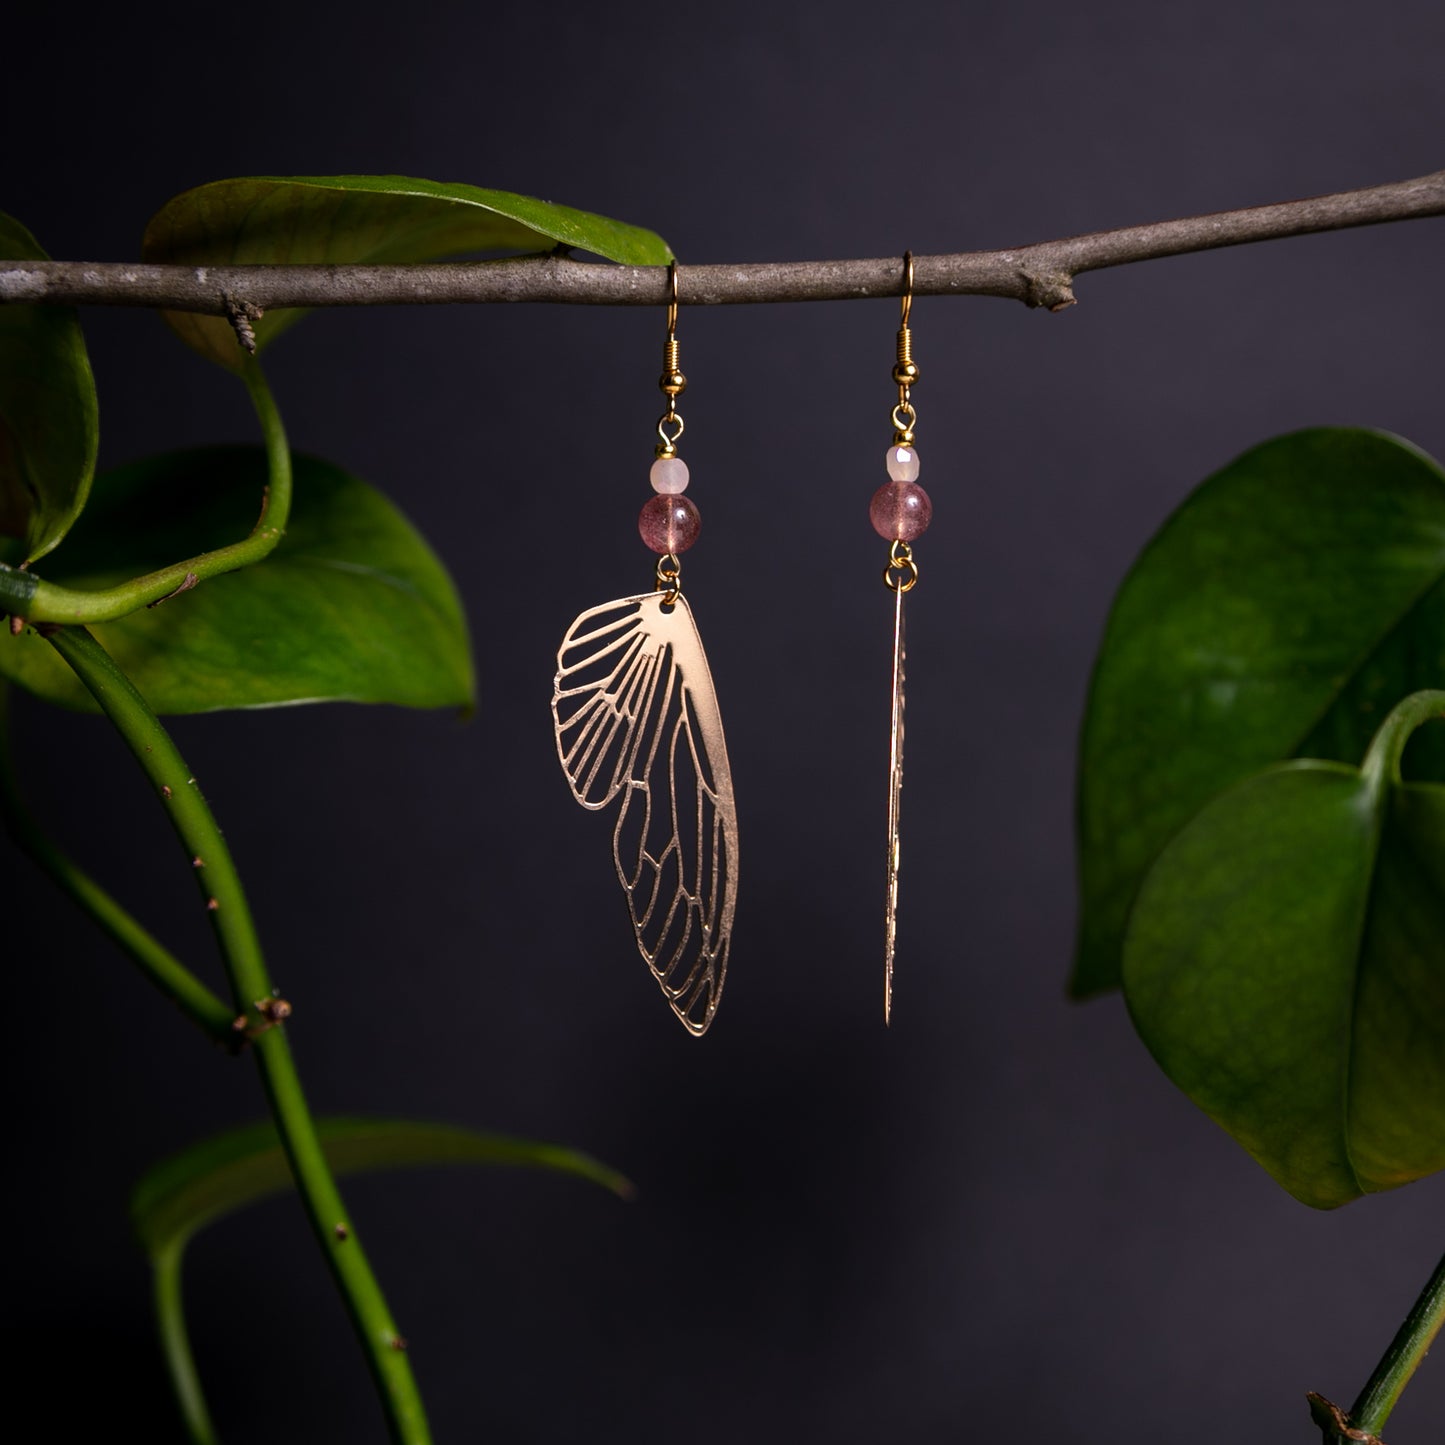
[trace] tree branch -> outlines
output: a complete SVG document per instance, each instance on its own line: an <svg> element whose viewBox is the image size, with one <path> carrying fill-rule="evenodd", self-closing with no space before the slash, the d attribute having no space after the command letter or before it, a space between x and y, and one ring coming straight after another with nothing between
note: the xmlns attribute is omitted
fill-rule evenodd
<svg viewBox="0 0 1445 1445"><path fill-rule="evenodd" d="M583 263L551 255L493 261L390 265L193 266L41 261L0 263L0 303L123 305L222 315L242 310L332 306L513 302L662 306L668 289L665 268ZM1074 303L1073 280L1081 273L1172 255L1398 220L1445 215L1444 169L1416 179L1320 197L1113 230L1004 250L915 257L915 295L992 295L1058 311ZM860 299L901 293L901 257L867 260L680 266L681 302L693 305Z"/></svg>

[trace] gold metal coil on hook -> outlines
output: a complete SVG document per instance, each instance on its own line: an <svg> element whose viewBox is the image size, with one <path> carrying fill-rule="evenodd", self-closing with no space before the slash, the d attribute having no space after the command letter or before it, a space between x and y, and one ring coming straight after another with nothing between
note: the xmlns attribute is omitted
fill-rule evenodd
<svg viewBox="0 0 1445 1445"><path fill-rule="evenodd" d="M680 348L675 336L670 336L665 343L663 369L659 379L659 387L670 400L674 400L686 390L687 380L680 368Z"/></svg>

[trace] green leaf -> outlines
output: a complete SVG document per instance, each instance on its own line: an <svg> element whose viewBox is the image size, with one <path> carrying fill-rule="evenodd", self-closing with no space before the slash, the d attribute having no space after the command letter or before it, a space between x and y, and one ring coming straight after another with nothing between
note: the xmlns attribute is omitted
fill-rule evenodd
<svg viewBox="0 0 1445 1445"><path fill-rule="evenodd" d="M1445 471L1407 442L1367 429L1315 429L1265 442L1204 482L1167 522L1130 571L1115 601L1093 677L1081 744L1078 802L1081 912L1074 992L1082 995L1117 985L1126 917L1141 880L1165 844L1212 795L1272 763L1305 755L1354 763L1392 702L1413 690L1445 684ZM1430 736L1411 749L1411 772L1422 779L1445 780L1445 739Z"/></svg>
<svg viewBox="0 0 1445 1445"><path fill-rule="evenodd" d="M96 636L157 712L173 714L308 701L343 700L434 707L469 705L473 679L462 606L442 565L399 511L373 488L328 463L298 455L295 459L295 500L287 534L265 562L212 579L162 604L95 627ZM166 454L103 474L85 516L45 578L80 589L108 586L244 536L256 519L267 480L266 454L259 447L230 447ZM52 702L93 711L94 703L42 638L0 636L0 673Z"/></svg>
<svg viewBox="0 0 1445 1445"><path fill-rule="evenodd" d="M272 1123L242 1127L204 1141L152 1168L137 1184L131 1200L132 1221L144 1248L154 1258L182 1244L201 1227L250 1203L288 1191L293 1186L290 1168ZM623 1176L585 1154L557 1145L526 1141L442 1124L375 1118L324 1118L316 1121L323 1152L336 1175L419 1165L474 1163L537 1168L570 1174L593 1181L625 1198L634 1192Z"/></svg>
<svg viewBox="0 0 1445 1445"><path fill-rule="evenodd" d="M151 1169L132 1192L132 1222L153 1266L157 1320L167 1367L189 1440L208 1445L217 1440L187 1336L181 1277L185 1246L199 1228L248 1204L291 1189L291 1170L272 1123L240 1128L198 1144ZM475 1163L536 1168L571 1174L597 1183L626 1199L632 1196L632 1186L623 1176L584 1154L559 1146L514 1139L441 1124L369 1118L328 1118L315 1121L323 1154L337 1176L386 1168L459 1163Z"/></svg>
<svg viewBox="0 0 1445 1445"><path fill-rule="evenodd" d="M145 261L188 265L410 263L484 251L524 252L550 249L559 244L629 265L665 265L673 258L667 244L653 232L583 211L503 191L396 176L341 176L325 177L249 177L212 182L174 197L149 222L141 250ZM221 364L238 370L243 354L226 319L183 313L166 313L166 319L186 343ZM254 327L259 348L306 313L295 309L269 313Z"/></svg>
<svg viewBox="0 0 1445 1445"><path fill-rule="evenodd" d="M25 555L33 560L51 551L63 538L84 507L93 477L98 444L98 408L93 378L76 310L68 307L9 305L0 307L0 534L24 539ZM0 212L0 257L12 260L49 260L33 236L16 220Z"/></svg>
<svg viewBox="0 0 1445 1445"><path fill-rule="evenodd" d="M1241 1143L1288 1191L1309 1205L1327 1209L1445 1168L1445 785L1401 782L1398 762L1408 734L1428 717L1445 718L1445 692L1416 693L1389 715L1360 769L1313 759L1277 765L1215 797L1166 847L1149 871L1132 912L1124 950L1124 992L1138 1032L1169 1077Z"/></svg>

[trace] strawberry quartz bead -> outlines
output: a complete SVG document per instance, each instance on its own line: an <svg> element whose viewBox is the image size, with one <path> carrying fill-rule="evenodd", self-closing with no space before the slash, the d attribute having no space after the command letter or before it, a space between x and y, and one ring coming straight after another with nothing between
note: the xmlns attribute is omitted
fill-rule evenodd
<svg viewBox="0 0 1445 1445"><path fill-rule="evenodd" d="M694 544L700 532L700 515L694 503L682 494L658 494L649 499L641 510L638 521L639 533L645 545L659 555L680 554Z"/></svg>
<svg viewBox="0 0 1445 1445"><path fill-rule="evenodd" d="M869 517L874 530L885 540L911 543L923 534L931 523L931 501L923 488L913 481L890 481L878 489L870 502Z"/></svg>
<svg viewBox="0 0 1445 1445"><path fill-rule="evenodd" d="M917 483L920 459L911 445L897 445L890 447L885 460L890 481L874 494L869 508L870 521L875 531L886 540L911 543L926 531L931 521L931 502L927 494Z"/></svg>

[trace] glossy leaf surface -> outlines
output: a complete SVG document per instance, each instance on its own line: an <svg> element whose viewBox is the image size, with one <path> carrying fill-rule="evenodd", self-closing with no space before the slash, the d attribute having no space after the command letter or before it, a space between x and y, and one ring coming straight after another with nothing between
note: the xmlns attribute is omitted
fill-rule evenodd
<svg viewBox="0 0 1445 1445"><path fill-rule="evenodd" d="M1138 1031L1166 1073L1296 1197L1316 1207L1333 1207L1368 1193L1391 1188L1445 1167L1445 785L1401 782L1396 767L1406 731L1428 712L1445 719L1445 692L1415 695L1392 714L1360 769L1312 759L1277 765L1215 797L1164 849L1140 888L1125 943L1124 992Z"/></svg>
<svg viewBox="0 0 1445 1445"><path fill-rule="evenodd" d="M191 265L409 263L479 252L530 253L560 244L630 265L664 265L673 258L667 244L653 232L576 209L504 191L397 176L344 175L327 177L248 177L212 182L176 196L150 220L141 249L145 261ZM208 357L236 370L242 357L233 330L224 318L166 312L167 320L184 340ZM295 309L269 313L254 327L259 348L306 313Z"/></svg>
<svg viewBox="0 0 1445 1445"><path fill-rule="evenodd" d="M183 1242L204 1225L249 1204L291 1189L292 1174L273 1125L265 1123L237 1129L204 1141L154 1167L138 1182L131 1199L133 1225L147 1252L154 1257ZM408 1166L473 1163L547 1169L588 1179L624 1197L630 1197L633 1188L624 1177L583 1153L556 1145L526 1141L442 1124L377 1118L324 1118L316 1121L323 1152L337 1176Z"/></svg>
<svg viewBox="0 0 1445 1445"><path fill-rule="evenodd" d="M294 505L286 535L265 562L212 579L160 605L94 628L96 636L157 712L174 714L307 701L345 700L431 707L467 705L473 692L470 650L460 601L442 565L401 513L375 489L326 462L296 456ZM267 480L265 453L254 446L169 453L103 474L84 518L45 576L78 589L105 587L244 536L256 520ZM94 704L47 643L30 633L0 637L0 672L42 697L69 707L93 709Z"/></svg>
<svg viewBox="0 0 1445 1445"><path fill-rule="evenodd" d="M0 535L23 539L22 554L14 561L43 557L61 541L84 507L92 481L98 445L98 408L93 378L76 309L68 307L0 305ZM48 259L46 253L21 223L0 212L0 258L8 260Z"/></svg>
<svg viewBox="0 0 1445 1445"><path fill-rule="evenodd" d="M1117 985L1126 918L1140 881L1165 844L1214 794L1269 764L1304 755L1355 763L1392 704L1414 690L1445 685L1445 474L1431 459L1398 438L1358 429L1316 429L1280 437L1245 454L1199 487L1165 525L1132 568L1116 598L1092 682L1082 738L1079 783L1080 930L1074 992L1084 994ZM1445 738L1421 735L1409 758L1414 777L1445 780Z"/></svg>

